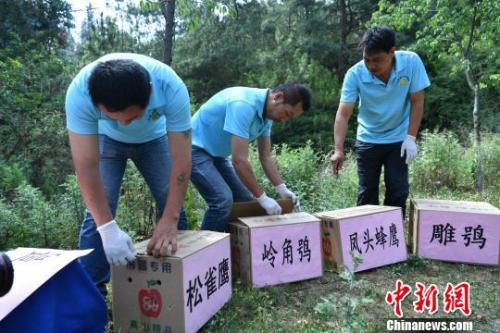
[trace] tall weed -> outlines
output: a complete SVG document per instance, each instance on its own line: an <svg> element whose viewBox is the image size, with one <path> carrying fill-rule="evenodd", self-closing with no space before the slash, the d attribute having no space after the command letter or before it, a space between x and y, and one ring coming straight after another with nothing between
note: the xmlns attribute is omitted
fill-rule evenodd
<svg viewBox="0 0 500 333"><path fill-rule="evenodd" d="M442 133L432 132L424 132L422 136L419 155L415 162L410 167L410 177L413 190L419 192L435 192L442 188L447 188L454 191L469 191L473 189L473 168L471 151L460 145L459 141L453 133L447 132Z"/></svg>

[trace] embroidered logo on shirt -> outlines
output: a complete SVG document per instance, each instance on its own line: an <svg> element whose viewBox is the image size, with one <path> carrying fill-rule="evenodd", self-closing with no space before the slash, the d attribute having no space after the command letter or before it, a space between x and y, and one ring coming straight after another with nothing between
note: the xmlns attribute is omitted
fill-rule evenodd
<svg viewBox="0 0 500 333"><path fill-rule="evenodd" d="M157 110L158 109L152 109L150 113L149 114L148 120L152 121L156 121L160 116L160 115Z"/></svg>
<svg viewBox="0 0 500 333"><path fill-rule="evenodd" d="M399 81L400 85L405 86L408 84L409 78L407 76L404 76L400 77Z"/></svg>

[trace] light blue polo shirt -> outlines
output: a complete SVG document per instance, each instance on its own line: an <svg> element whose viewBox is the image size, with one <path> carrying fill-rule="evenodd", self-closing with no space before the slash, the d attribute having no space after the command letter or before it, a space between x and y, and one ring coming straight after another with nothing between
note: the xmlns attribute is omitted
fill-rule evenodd
<svg viewBox="0 0 500 333"><path fill-rule="evenodd" d="M193 147L203 149L211 155L217 157L227 157L231 155L231 136L234 135L252 141L261 136L271 136L272 121L263 117L264 109L268 90L255 88L241 87L232 87L220 91L203 104L199 110L191 119L193 138Z"/></svg>
<svg viewBox="0 0 500 333"><path fill-rule="evenodd" d="M346 103L354 103L359 96L357 139L362 142L373 143L391 143L403 141L407 134L410 116L410 94L423 90L431 84L429 80L422 61L416 53L407 51L395 51L395 63L393 67L387 84L379 79L368 70L362 60L349 69L344 79L340 101Z"/></svg>
<svg viewBox="0 0 500 333"><path fill-rule="evenodd" d="M185 131L190 129L190 102L188 92L184 83L170 67L161 62L147 56L127 53L115 53L106 55L89 64L82 69L72 81L67 91L65 104L67 129L73 133L87 135L104 134L117 141L128 143L143 143L165 135L166 131L177 132ZM129 59L135 61L145 68L149 73L152 84L152 92L145 112L142 117L133 121L128 125L123 125L118 122L107 117L94 105L89 94L88 81L92 71L98 63L116 59Z"/></svg>

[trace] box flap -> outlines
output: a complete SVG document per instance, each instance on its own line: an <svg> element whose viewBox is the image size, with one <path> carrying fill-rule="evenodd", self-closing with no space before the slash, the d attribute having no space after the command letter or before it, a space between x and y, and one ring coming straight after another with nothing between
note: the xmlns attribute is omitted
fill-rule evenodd
<svg viewBox="0 0 500 333"><path fill-rule="evenodd" d="M355 217L377 213L385 212L400 209L400 207L385 206L373 205L362 205L364 206L359 206L348 208L322 212L314 213L314 215L321 219L326 220L337 220L347 218Z"/></svg>
<svg viewBox="0 0 500 333"><path fill-rule="evenodd" d="M166 257L184 258L216 242L226 237L229 237L229 234L225 233L202 230L201 231L187 230L178 231L177 238L177 243L178 249L174 255L169 255ZM138 255L147 255L147 245L150 239L138 243L135 245Z"/></svg>
<svg viewBox="0 0 500 333"><path fill-rule="evenodd" d="M92 252L92 249L86 250L74 250L70 251L49 249L29 248L18 248L6 253L12 262L14 273L14 279L12 289L4 296L0 298L0 321L46 282L62 269L77 258Z"/></svg>
<svg viewBox="0 0 500 333"><path fill-rule="evenodd" d="M238 202L233 204L232 211L229 218L229 221L234 221L241 217L249 217L262 216L267 215L266 211L260 205L257 201L251 201L247 202ZM282 213L286 214L292 212L294 207L291 199L281 199L277 201L282 208Z"/></svg>
<svg viewBox="0 0 500 333"><path fill-rule="evenodd" d="M486 202L460 201L443 200L423 199L413 199L412 201L416 209L421 210L453 211L456 212L482 213L495 214L500 214L500 210L492 205Z"/></svg>
<svg viewBox="0 0 500 333"><path fill-rule="evenodd" d="M297 224L301 223L312 222L319 222L319 219L312 215L304 212L298 213L293 213L281 215L267 215L263 216L251 217L240 218L239 221L247 226L251 228L267 227L281 225Z"/></svg>

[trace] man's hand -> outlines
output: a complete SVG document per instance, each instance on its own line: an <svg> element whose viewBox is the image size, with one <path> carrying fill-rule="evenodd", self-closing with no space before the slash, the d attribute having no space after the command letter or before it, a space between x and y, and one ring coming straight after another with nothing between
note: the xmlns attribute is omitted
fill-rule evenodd
<svg viewBox="0 0 500 333"><path fill-rule="evenodd" d="M401 155L399 156L403 157L406 153L406 164L408 164L412 162L416 157L418 152L418 150L417 146L415 142L416 137L409 135L407 135L407 136L404 140L401 147Z"/></svg>
<svg viewBox="0 0 500 333"><path fill-rule="evenodd" d="M332 171L334 175L338 175L339 171L343 168L343 166L345 159L344 152L342 151L336 150L330 159L331 159L331 163Z"/></svg>
<svg viewBox="0 0 500 333"><path fill-rule="evenodd" d="M291 191L290 191L284 183L283 183L276 186L275 187L276 190L282 199L286 199L288 198L292 199L292 201L294 205L294 207L299 207L300 205L299 199L297 195L296 195Z"/></svg>
<svg viewBox="0 0 500 333"><path fill-rule="evenodd" d="M125 265L129 262L135 260L136 252L132 241L128 234L120 229L115 220L111 221L96 228L102 239L103 246L106 256L108 262L113 265Z"/></svg>
<svg viewBox="0 0 500 333"><path fill-rule="evenodd" d="M279 205L277 201L269 197L264 193L261 196L256 198L259 204L265 209L267 214L270 215L277 215L281 214L282 210L281 206Z"/></svg>
<svg viewBox="0 0 500 333"><path fill-rule="evenodd" d="M147 253L156 257L165 256L168 254L174 254L177 250L177 243L176 239L177 235L177 223L170 223L170 221L162 220L160 219L147 246Z"/></svg>

